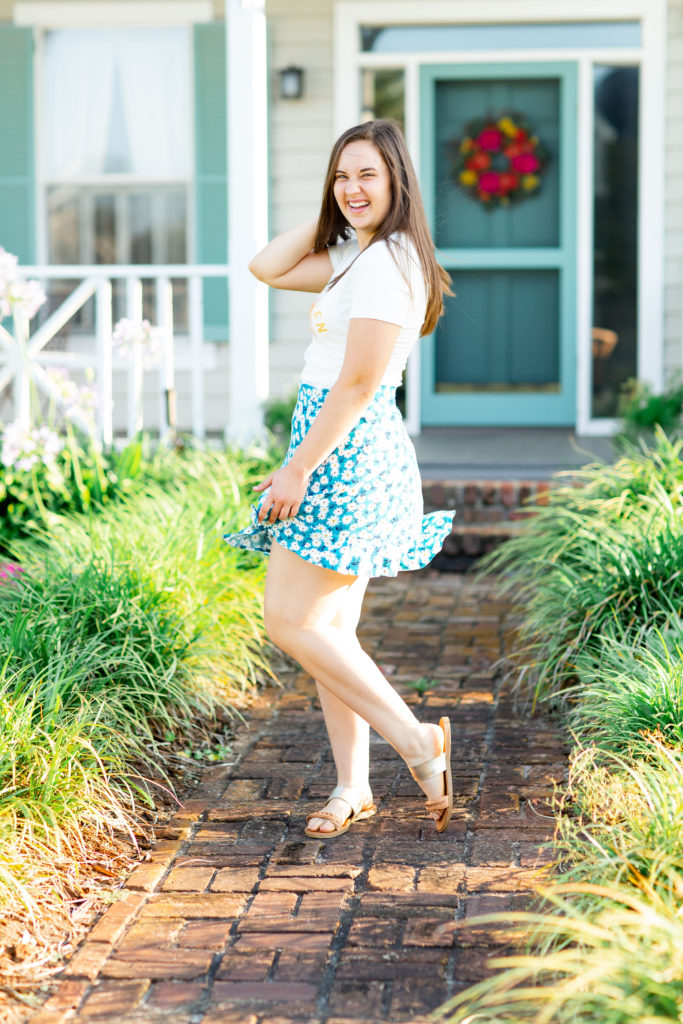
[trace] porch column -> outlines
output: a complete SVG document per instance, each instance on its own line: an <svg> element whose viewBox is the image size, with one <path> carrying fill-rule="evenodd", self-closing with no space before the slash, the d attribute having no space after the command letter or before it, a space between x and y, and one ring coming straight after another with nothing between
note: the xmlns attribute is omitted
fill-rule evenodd
<svg viewBox="0 0 683 1024"><path fill-rule="evenodd" d="M248 272L247 262L267 242L267 66L265 0L226 0L227 59L228 187L229 334L230 363L229 414L226 435L232 441L247 441L259 433L263 422L262 404L269 392L268 327L268 289Z"/></svg>

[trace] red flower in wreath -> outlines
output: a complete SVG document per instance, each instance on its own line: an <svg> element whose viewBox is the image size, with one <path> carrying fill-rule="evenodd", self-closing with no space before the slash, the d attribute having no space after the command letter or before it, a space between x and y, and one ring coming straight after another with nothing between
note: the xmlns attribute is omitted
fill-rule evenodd
<svg viewBox="0 0 683 1024"><path fill-rule="evenodd" d="M468 158L465 162L466 167L478 171L485 171L491 166L491 158L488 153L480 152L476 152L473 156Z"/></svg>
<svg viewBox="0 0 683 1024"><path fill-rule="evenodd" d="M499 205L507 205L533 194L540 189L544 167L548 164L549 154L522 114L506 113L495 119L475 120L466 124L464 134L457 142L455 173L458 182L489 209Z"/></svg>
<svg viewBox="0 0 683 1024"><path fill-rule="evenodd" d="M507 195L510 192L519 187L520 178L518 174L511 172L501 172L499 176L499 188L502 193Z"/></svg>

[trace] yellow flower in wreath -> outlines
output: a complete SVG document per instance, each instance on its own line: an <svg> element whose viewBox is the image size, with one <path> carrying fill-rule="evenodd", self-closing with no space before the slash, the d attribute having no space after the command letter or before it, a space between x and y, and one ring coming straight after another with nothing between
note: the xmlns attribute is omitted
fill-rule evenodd
<svg viewBox="0 0 683 1024"><path fill-rule="evenodd" d="M461 143L459 148L461 153L468 153L472 148L472 141L470 137L465 137Z"/></svg>
<svg viewBox="0 0 683 1024"><path fill-rule="evenodd" d="M521 180L522 188L526 191L530 192L537 188L540 183L540 179L537 175L531 174L527 174L522 176Z"/></svg>
<svg viewBox="0 0 683 1024"><path fill-rule="evenodd" d="M508 137L514 138L517 134L518 128L514 121L509 117L506 116L498 120L498 126Z"/></svg>
<svg viewBox="0 0 683 1024"><path fill-rule="evenodd" d="M476 172L470 169L466 169L460 173L459 178L460 182L467 187L475 185L478 181L478 177Z"/></svg>

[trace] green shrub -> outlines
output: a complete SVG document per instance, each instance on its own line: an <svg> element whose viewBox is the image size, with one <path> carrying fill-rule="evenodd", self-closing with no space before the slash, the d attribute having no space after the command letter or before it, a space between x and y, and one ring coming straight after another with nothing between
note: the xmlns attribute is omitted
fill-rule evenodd
<svg viewBox="0 0 683 1024"><path fill-rule="evenodd" d="M47 553L42 561L26 562L20 582L0 587L0 662L15 675L14 688L6 691L7 699L21 699L23 686L29 688L34 706L42 717L56 712L79 715L86 703L101 723L138 741L142 753L151 737L160 738L165 730L189 723L197 713L207 714L212 704L199 692L193 693L188 666L195 638L187 635L186 626L163 597L125 569L95 560L73 566L61 556Z"/></svg>
<svg viewBox="0 0 683 1024"><path fill-rule="evenodd" d="M680 912L683 890L683 475L680 440L673 442L657 429L652 449L631 450L612 466L588 465L576 475L579 486L558 487L523 525L519 536L487 558L484 571L503 570L505 590L513 594L521 613L521 645L516 658L518 683L528 682L535 699L552 699L578 744L571 758L569 780L557 799L554 877L539 890L542 900L538 912L491 915L466 921L467 925L507 924L516 943L527 937L528 953L489 961L501 971L450 999L434 1016L456 1024L468 1022L562 1024L662 1024L683 1019L683 924Z"/></svg>
<svg viewBox="0 0 683 1024"><path fill-rule="evenodd" d="M673 879L683 884L683 750L668 747L657 734L644 733L630 755L620 755L592 745L576 747L571 757L568 783L556 805L557 819L556 847L562 868L561 880L629 884L647 893L656 890L669 891Z"/></svg>
<svg viewBox="0 0 683 1024"><path fill-rule="evenodd" d="M39 895L30 888L37 875L45 886L45 865L55 858L78 858L102 836L125 829L131 836L138 805L154 805L153 786L164 780L164 763L159 751L170 732L188 731L213 710L210 696L193 687L189 666L192 644L184 634L184 625L165 605L163 595L152 592L125 570L93 562L74 568L48 553L43 560L26 561L21 576L0 588L0 907L5 912L18 897L29 910Z"/></svg>
<svg viewBox="0 0 683 1024"><path fill-rule="evenodd" d="M19 903L38 921L41 905L51 909L75 890L68 865L89 861L106 837L125 830L133 837L141 805L154 806L157 785L166 785L167 756L195 742L220 706L238 715L249 689L269 670L263 646L261 599L265 560L226 545L221 534L246 524L250 489L271 465L263 451L247 455L190 449L182 451L159 450L118 501L79 516L51 514L48 525L35 524L28 538L12 543L12 556L20 563L0 568L0 841L0 909L14 921Z"/></svg>
<svg viewBox="0 0 683 1024"><path fill-rule="evenodd" d="M8 452L6 443L3 447L3 455L9 464L0 464L0 556L10 553L13 543L49 523L55 514L81 513L104 506L124 494L143 467L143 453L146 446L142 439L137 439L120 452L113 449L100 450L87 438L67 426L65 436L60 436L45 428L36 428L32 433L37 446L35 451L27 454L18 448Z"/></svg>
<svg viewBox="0 0 683 1024"><path fill-rule="evenodd" d="M569 781L557 800L554 877L538 890L542 900L538 912L489 915L463 921L467 926L508 925L512 943L527 943L527 953L488 961L499 972L458 994L433 1016L457 1024L468 1022L562 1024L650 1024L680 1021L683 1008L683 924L680 914L683 885L683 485L682 444L655 428L653 448L630 449L613 466L591 465L572 475L571 485L552 488L545 506L536 507L515 538L485 559L484 572L503 571L502 589L512 595L520 613L519 647L514 658L518 681L536 699L552 699L578 744L571 758Z"/></svg>
<svg viewBox="0 0 683 1024"><path fill-rule="evenodd" d="M651 442L658 427L671 437L680 436L683 429L683 382L675 382L663 393L655 395L650 385L631 378L622 387L618 409L618 414L621 419L620 429L615 439L618 444L627 445L641 440Z"/></svg>
<svg viewBox="0 0 683 1024"><path fill-rule="evenodd" d="M539 943L550 947L544 952L491 959L489 965L502 969L495 976L467 989L444 1004L432 1018L457 1024L605 1024L680 1024L683 1001L683 923L679 910L683 887L675 877L671 895L640 895L631 887L614 884L559 883L541 890L554 913L511 913L504 916L511 928L532 930ZM502 914L476 918L478 926L491 923L501 924Z"/></svg>
<svg viewBox="0 0 683 1024"><path fill-rule="evenodd" d="M265 404L264 420L265 426L273 434L274 438L286 448L289 442L292 416L297 399L297 391L286 396L272 398Z"/></svg>
<svg viewBox="0 0 683 1024"><path fill-rule="evenodd" d="M583 742L593 742L602 749L627 753L640 747L643 733L657 734L669 745L683 750L683 621L676 613L662 621L661 627L618 633L612 625L602 631L598 653L583 649L576 654L575 668L579 682L572 690L565 691L568 698L567 721L574 734Z"/></svg>
<svg viewBox="0 0 683 1024"><path fill-rule="evenodd" d="M123 832L134 838L136 796L148 789L148 783L133 767L129 759L142 751L140 741L127 743L123 736L107 727L102 720L106 701L73 701L67 710L56 700L49 706L44 702L45 692L34 691L31 667L0 670L0 918L3 922L3 939L10 924L19 922L19 933L41 934L41 908L45 908L51 921L56 908L75 899L96 847L102 849L103 841Z"/></svg>
<svg viewBox="0 0 683 1024"><path fill-rule="evenodd" d="M482 572L502 571L501 591L513 594L515 603L523 608L516 662L520 667L518 681L529 682L535 698L554 696L577 678L577 658L581 652L597 659L601 653L603 630L648 630L679 614L683 604L683 466L680 459L681 441L672 443L661 433L652 452L631 453L612 466L588 465L576 475L578 485L552 488L546 506L537 507L518 535L482 560Z"/></svg>
<svg viewBox="0 0 683 1024"><path fill-rule="evenodd" d="M263 651L262 593L266 562L262 557L227 545L222 535L245 526L249 519L248 503L254 484L263 477L270 465L262 451L249 455L198 448L180 452L160 450L144 477L139 477L126 500L89 517L63 517L40 535L44 547L58 550L60 560L67 566L111 565L117 574L125 574L171 620L178 623L179 634L188 648L183 660L192 688L234 708L268 667ZM14 548L21 562L35 560L35 541L29 546Z"/></svg>
<svg viewBox="0 0 683 1024"><path fill-rule="evenodd" d="M683 923L679 912L683 895L683 752L670 749L655 736L643 736L640 757L626 759L591 746L574 752L569 781L559 806L556 848L563 871L538 889L543 901L535 913L509 913L466 919L462 925L481 927L491 923L510 929L511 939L521 946L526 932L528 953L489 961L501 972L467 989L442 1007L434 1017L458 1024L468 1021L516 1022L613 1022L617 1024L643 1024L647 1021L679 1021L683 1002Z"/></svg>

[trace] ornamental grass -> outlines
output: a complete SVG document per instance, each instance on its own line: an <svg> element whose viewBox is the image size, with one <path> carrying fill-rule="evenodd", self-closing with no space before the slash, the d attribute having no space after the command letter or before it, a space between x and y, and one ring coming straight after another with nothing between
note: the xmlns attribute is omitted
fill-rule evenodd
<svg viewBox="0 0 683 1024"><path fill-rule="evenodd" d="M125 570L145 594L153 594L164 612L175 619L188 647L182 659L192 690L210 696L228 712L236 713L260 675L269 671L263 652L263 627L261 603L266 561L257 555L227 545L221 534L243 527L248 520L245 498L263 474L265 454L237 457L198 448L184 453L160 452L153 465L153 474L137 482L129 499L92 517L63 517L42 534L43 546L57 550L64 564L82 566L92 561Z"/></svg>
<svg viewBox="0 0 683 1024"><path fill-rule="evenodd" d="M643 734L637 755L625 756L603 751L592 745L575 749L571 757L568 783L556 800L557 828L555 843L564 881L592 881L602 883L630 884L646 893L651 890L666 892L683 881L683 750L668 747L657 734Z"/></svg>
<svg viewBox="0 0 683 1024"><path fill-rule="evenodd" d="M672 442L659 430L652 448L632 449L612 466L589 465L568 485L552 488L547 506L535 508L517 537L485 559L484 572L500 571L502 589L512 595L519 613L519 647L511 667L511 682L534 706L543 701L566 726L574 742L567 784L556 791L555 874L539 891L540 905L531 913L498 914L468 920L467 925L494 923L529 932L525 952L488 961L499 972L458 994L433 1015L452 1024L536 1022L540 1024L660 1024L683 1020L683 489L682 441Z"/></svg>
<svg viewBox="0 0 683 1024"><path fill-rule="evenodd" d="M669 614L658 625L644 629L618 630L611 624L601 633L599 651L579 651L575 660L578 683L565 691L565 718L573 733L584 742L593 742L602 749L626 753L643 750L642 734L657 734L673 748L683 749L683 620L679 615Z"/></svg>
<svg viewBox="0 0 683 1024"><path fill-rule="evenodd" d="M610 466L594 464L572 472L572 484L560 485L565 474L557 474L557 485L548 492L548 505L535 507L516 536L482 560L482 571L501 573L501 591L512 596L522 615L515 655L519 688L529 692L535 701L549 698L562 699L563 690L577 679L576 658L601 654L603 631L626 632L633 643L639 636L678 617L683 606L683 483L682 440L673 444L660 430L654 448L631 452Z"/></svg>
<svg viewBox="0 0 683 1024"><path fill-rule="evenodd" d="M501 969L493 978L470 987L443 1005L432 1018L455 1024L611 1024L680 1024L683 1001L683 921L679 910L683 892L679 875L674 875L672 895L668 899L655 890L644 895L624 884L562 883L538 891L546 901L545 913L508 913L505 920L511 927L531 929L539 945L549 947L545 952L490 959L489 966ZM488 915L477 918L478 925L501 924L501 915Z"/></svg>
<svg viewBox="0 0 683 1024"><path fill-rule="evenodd" d="M568 786L557 799L558 831L555 846L562 869L549 884L538 888L539 910L483 916L463 921L467 926L493 924L529 933L528 951L487 961L498 972L444 1004L433 1017L454 1024L481 1022L488 1024L563 1024L604 1021L613 1024L639 1024L680 1021L683 994L683 752L669 748L656 736L643 736L639 757L625 758L591 747L577 749L572 756Z"/></svg>
<svg viewBox="0 0 683 1024"><path fill-rule="evenodd" d="M0 584L0 977L16 995L53 971L116 883L122 881L143 844L151 839L151 825L174 803L174 782L195 763L195 754L215 743L221 721L238 720L256 684L270 672L264 646L261 600L265 561L226 545L221 534L246 524L250 488L271 464L268 455L198 450L160 451L120 503L84 516L50 516L46 525L34 527L30 538L12 545L13 567Z"/></svg>

